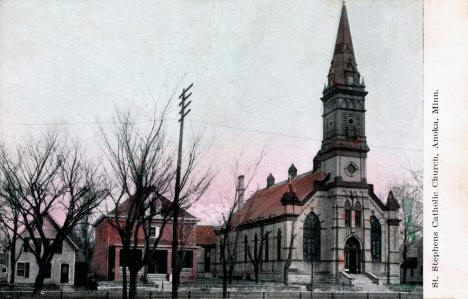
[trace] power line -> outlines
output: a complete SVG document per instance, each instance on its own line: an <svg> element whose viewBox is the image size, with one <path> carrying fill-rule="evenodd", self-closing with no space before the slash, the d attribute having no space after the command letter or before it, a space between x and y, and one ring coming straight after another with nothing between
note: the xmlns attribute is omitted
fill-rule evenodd
<svg viewBox="0 0 468 299"><path fill-rule="evenodd" d="M295 139L310 140L316 142L321 142L322 140L317 138L306 136L301 136L283 133L279 132L269 131L254 129L249 129L227 124L222 124L213 122L198 120L191 120L187 119L188 122L201 124L216 127L247 132L251 132L260 134L265 135L269 135ZM17 126L23 127L30 126L62 126L85 125L109 125L118 124L122 122L116 121L106 121L72 122L68 121L66 122L35 123L0 123L0 126L10 127ZM370 143L370 147L388 150L409 151L420 152L424 151L422 149L401 147L388 146L372 145ZM141 124L155 121L152 119L150 120L138 121L132 122L135 124ZM168 121L174 121L180 119L170 118L165 118L161 120Z"/></svg>

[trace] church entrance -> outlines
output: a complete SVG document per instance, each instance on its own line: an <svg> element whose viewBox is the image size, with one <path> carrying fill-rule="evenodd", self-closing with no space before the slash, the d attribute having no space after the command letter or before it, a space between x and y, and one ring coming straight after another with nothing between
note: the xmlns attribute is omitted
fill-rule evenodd
<svg viewBox="0 0 468 299"><path fill-rule="evenodd" d="M361 250L359 241L354 237L350 237L347 241L345 245L344 253L345 261L345 270L350 273L360 273L361 271Z"/></svg>

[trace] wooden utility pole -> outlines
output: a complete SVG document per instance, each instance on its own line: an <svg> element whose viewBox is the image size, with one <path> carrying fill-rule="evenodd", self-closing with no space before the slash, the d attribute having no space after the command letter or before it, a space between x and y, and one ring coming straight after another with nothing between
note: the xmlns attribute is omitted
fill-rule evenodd
<svg viewBox="0 0 468 299"><path fill-rule="evenodd" d="M180 109L180 115L179 124L180 122L178 151L176 172L175 193L173 205L174 205L173 218L173 228L172 251L171 257L172 275L172 298L177 299L178 297L178 290L180 283L180 271L179 267L180 265L178 247L178 219L180 207L179 199L181 188L180 184L181 170L182 155L183 135L184 119L192 109L186 110L192 101L186 102L186 100L190 97L192 93L187 93L193 85L193 83L184 89L179 97L180 101L179 105Z"/></svg>

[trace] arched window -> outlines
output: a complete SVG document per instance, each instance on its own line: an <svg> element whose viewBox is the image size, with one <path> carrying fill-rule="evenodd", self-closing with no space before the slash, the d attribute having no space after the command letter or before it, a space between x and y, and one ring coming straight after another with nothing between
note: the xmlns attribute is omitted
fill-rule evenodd
<svg viewBox="0 0 468 299"><path fill-rule="evenodd" d="M281 231L282 230L278 229L277 236L277 260L279 261L281 260L282 238Z"/></svg>
<svg viewBox="0 0 468 299"><path fill-rule="evenodd" d="M247 262L248 258L248 238L246 234L244 237L244 262Z"/></svg>
<svg viewBox="0 0 468 299"><path fill-rule="evenodd" d="M255 234L254 239L254 251L253 258L255 261L259 257L258 252L258 239L257 234Z"/></svg>
<svg viewBox="0 0 468 299"><path fill-rule="evenodd" d="M355 205L354 210L355 208L355 227L361 227L362 217L361 206L359 202L356 202Z"/></svg>
<svg viewBox="0 0 468 299"><path fill-rule="evenodd" d="M372 261L375 261L380 262L381 260L381 228L380 224L378 220L373 214L370 218L371 234L371 249Z"/></svg>
<svg viewBox="0 0 468 299"><path fill-rule="evenodd" d="M344 207L345 209L345 227L351 227L351 205L348 200L347 200Z"/></svg>
<svg viewBox="0 0 468 299"><path fill-rule="evenodd" d="M320 222L318 217L312 211L305 219L304 223L303 232L303 255L304 261L310 262L313 261L320 261Z"/></svg>

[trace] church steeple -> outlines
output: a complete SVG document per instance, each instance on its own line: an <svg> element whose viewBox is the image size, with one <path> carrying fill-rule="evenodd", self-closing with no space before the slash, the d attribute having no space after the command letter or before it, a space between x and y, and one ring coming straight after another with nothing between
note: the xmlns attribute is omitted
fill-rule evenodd
<svg viewBox="0 0 468 299"><path fill-rule="evenodd" d="M365 128L365 97L367 93L358 71L354 49L351 36L346 7L343 2L330 69L328 75L328 83L325 88L321 99L323 103L323 137L321 149L314 159L314 168L331 174L332 178L337 177L344 181L364 182L366 177L366 158L369 148L366 141Z"/></svg>
<svg viewBox="0 0 468 299"><path fill-rule="evenodd" d="M328 76L328 86L334 86L340 84L345 84L350 85L359 84L359 78L360 76L357 67L354 51L351 35L345 3L343 3L336 40L333 56Z"/></svg>

